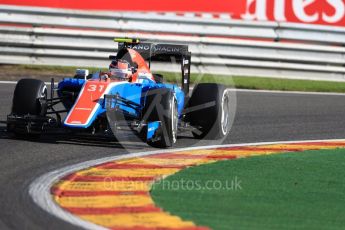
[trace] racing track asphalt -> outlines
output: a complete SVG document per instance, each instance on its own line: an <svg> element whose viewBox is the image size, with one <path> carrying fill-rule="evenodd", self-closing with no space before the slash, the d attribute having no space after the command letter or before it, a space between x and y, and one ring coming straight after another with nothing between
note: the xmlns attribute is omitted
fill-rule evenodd
<svg viewBox="0 0 345 230"><path fill-rule="evenodd" d="M37 141L14 140L5 133L5 124L0 125L0 143L1 147L0 164L0 229L75 229L77 228L47 214L34 204L28 194L28 187L32 180L46 172L79 162L109 156L124 154L128 151L141 151L151 149L145 145L135 143L124 149L117 143L91 139L84 137L72 138L62 135L45 137ZM335 95L315 95L282 93L236 92L237 109L233 126L229 138L223 143L244 143L268 141L284 141L341 138L345 138L345 96ZM14 84L0 84L0 120L5 121L7 112L9 114ZM193 145L208 144L198 142L186 135L178 139L178 147L185 147Z"/></svg>

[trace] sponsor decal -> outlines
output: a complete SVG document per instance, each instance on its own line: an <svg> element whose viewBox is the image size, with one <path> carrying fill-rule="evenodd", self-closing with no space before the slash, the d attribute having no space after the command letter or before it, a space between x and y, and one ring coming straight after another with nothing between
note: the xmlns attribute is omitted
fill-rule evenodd
<svg viewBox="0 0 345 230"><path fill-rule="evenodd" d="M345 26L345 4L344 0L246 0L246 8L244 13L240 15L239 19L250 20L266 20L284 22L313 23L316 24L332 25Z"/></svg>
<svg viewBox="0 0 345 230"><path fill-rule="evenodd" d="M165 45L157 45L153 47L153 52L156 53L184 53L188 52L188 47L186 46L181 46Z"/></svg>
<svg viewBox="0 0 345 230"><path fill-rule="evenodd" d="M153 54L158 53L173 53L171 54L178 53L184 53L188 52L188 46L177 45L163 44L157 44L152 46L152 50ZM147 43L143 43L139 44L127 44L128 48L139 51L150 51L151 47L151 44ZM119 47L123 47L123 44L120 44Z"/></svg>
<svg viewBox="0 0 345 230"><path fill-rule="evenodd" d="M132 45L134 44L129 44L128 47L129 48L136 50L145 51L149 51L150 49L150 44L138 44ZM124 46L119 46L122 47Z"/></svg>

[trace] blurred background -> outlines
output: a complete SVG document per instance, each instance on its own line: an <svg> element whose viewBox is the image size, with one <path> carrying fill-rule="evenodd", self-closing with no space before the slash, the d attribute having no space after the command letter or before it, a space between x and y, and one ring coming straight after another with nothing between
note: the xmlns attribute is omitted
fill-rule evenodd
<svg viewBox="0 0 345 230"><path fill-rule="evenodd" d="M116 53L117 45L113 41L113 37L135 37L156 42L189 44L192 52L192 76L203 74L233 76L238 88L247 88L286 89L291 82L284 82L283 86L271 88L268 83L274 79L296 79L340 82L345 80L345 45L345 5L343 0L312 1L294 0L245 0L227 1L215 0L210 4L204 0L196 2L191 0L179 1L139 0L132 4L123 1L103 0L82 1L58 0L41 1L27 0L2 0L0 7L0 49L1 79L10 80L19 77L41 76L42 78L59 77L73 74L74 67L105 68L109 65L108 55ZM172 68L159 63L151 67L156 71L177 72L179 67ZM269 78L264 86L262 82L258 83L257 77ZM6 64L17 64L16 69ZM68 66L62 69L55 66ZM320 91L315 87L313 91ZM337 89L332 91L345 91ZM244 81L242 77L248 77Z"/></svg>

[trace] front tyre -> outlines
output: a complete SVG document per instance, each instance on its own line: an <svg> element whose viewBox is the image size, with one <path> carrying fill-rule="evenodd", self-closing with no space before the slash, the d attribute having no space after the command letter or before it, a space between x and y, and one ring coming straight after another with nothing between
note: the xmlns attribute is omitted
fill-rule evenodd
<svg viewBox="0 0 345 230"><path fill-rule="evenodd" d="M46 85L43 81L34 79L22 79L18 81L18 82L15 88L13 99L12 110L12 114L21 115L28 115L26 114L45 116L46 112L46 108L40 103L40 99L47 99L47 89Z"/></svg>
<svg viewBox="0 0 345 230"><path fill-rule="evenodd" d="M46 85L43 81L34 79L20 79L15 88L12 105L11 115L18 117L31 116L38 117L42 117L46 116L47 108L44 103L41 102L47 99L47 89ZM7 130L14 133L17 137L37 137L41 134L37 131L35 134L28 132L27 125L22 122L18 123L16 122L9 124L8 120Z"/></svg>
<svg viewBox="0 0 345 230"><path fill-rule="evenodd" d="M158 148L165 148L173 146L177 141L178 119L177 101L172 90L164 88L159 89L151 90L147 98L149 103L147 103L147 108L145 114L148 117L147 122L157 121L161 121L161 128L158 134L158 140L152 141L147 142L150 146Z"/></svg>

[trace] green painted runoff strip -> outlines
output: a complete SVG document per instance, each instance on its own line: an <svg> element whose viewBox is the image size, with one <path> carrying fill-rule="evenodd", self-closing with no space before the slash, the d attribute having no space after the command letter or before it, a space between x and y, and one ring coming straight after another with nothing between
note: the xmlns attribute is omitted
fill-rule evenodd
<svg viewBox="0 0 345 230"><path fill-rule="evenodd" d="M154 184L151 194L156 204L165 210L186 220L191 220L201 226L207 226L213 229L264 229L344 229L345 223L345 149L310 151L244 158L219 162L186 169L161 181Z"/></svg>

